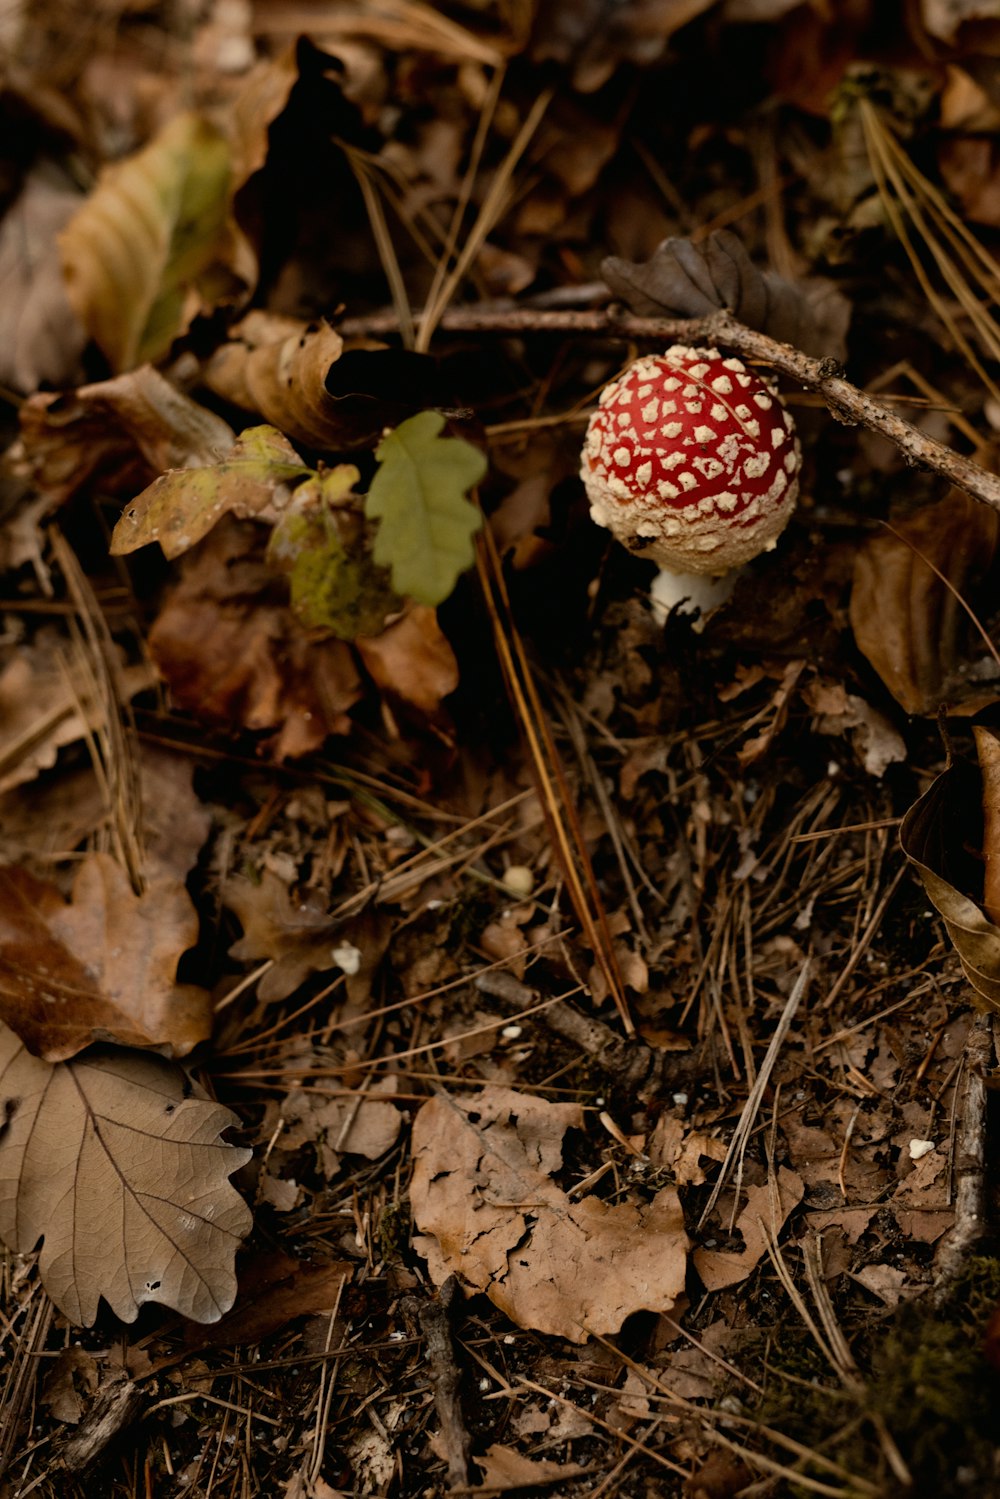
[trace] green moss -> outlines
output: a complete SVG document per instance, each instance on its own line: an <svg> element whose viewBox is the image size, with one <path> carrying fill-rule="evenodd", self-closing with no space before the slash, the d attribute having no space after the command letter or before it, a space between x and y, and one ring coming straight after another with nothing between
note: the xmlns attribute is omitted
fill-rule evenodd
<svg viewBox="0 0 1000 1499"><path fill-rule="evenodd" d="M768 1390L754 1413L762 1425L775 1429L840 1464L845 1472L878 1483L886 1499L909 1495L932 1496L936 1499L1000 1499L1000 1375L983 1356L983 1335L988 1319L1000 1301L1000 1260L983 1257L972 1259L942 1301L926 1295L901 1307L890 1321L873 1325L866 1348L854 1349L862 1368L863 1390L860 1398L843 1390L804 1329L786 1322L767 1348ZM879 1434L879 1423L891 1436L913 1478L911 1490L892 1475ZM806 1461L802 1471L830 1483L832 1475ZM845 1496L854 1491L845 1483Z"/></svg>

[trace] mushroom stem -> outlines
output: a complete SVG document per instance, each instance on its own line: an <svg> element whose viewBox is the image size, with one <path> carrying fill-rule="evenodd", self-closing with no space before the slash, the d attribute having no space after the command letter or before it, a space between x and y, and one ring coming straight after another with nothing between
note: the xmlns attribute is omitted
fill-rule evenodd
<svg viewBox="0 0 1000 1499"><path fill-rule="evenodd" d="M663 620L671 611L686 615L700 613L701 617L691 627L698 633L703 629L706 616L725 601L733 591L740 569L735 569L718 576L705 574L683 573L664 568L654 578L650 588L650 598L655 614Z"/></svg>

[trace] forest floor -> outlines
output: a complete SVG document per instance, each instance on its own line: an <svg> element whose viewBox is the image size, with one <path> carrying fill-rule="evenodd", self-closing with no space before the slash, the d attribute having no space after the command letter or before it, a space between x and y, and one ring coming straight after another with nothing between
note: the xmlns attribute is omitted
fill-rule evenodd
<svg viewBox="0 0 1000 1499"><path fill-rule="evenodd" d="M545 1493L601 1499L1000 1495L1000 1310L993 1018L1000 1003L999 842L996 463L1000 442L1000 26L993 3L602 0L182 0L43 1L6 8L0 142L0 369L7 451L0 483L0 1312L0 1494L225 1499ZM706 619L658 608L648 595L655 569L592 522L579 472L584 431L609 380L721 308L751 329L800 432L801 498L787 530ZM433 411L448 544L426 554L408 535L393 432Z"/></svg>

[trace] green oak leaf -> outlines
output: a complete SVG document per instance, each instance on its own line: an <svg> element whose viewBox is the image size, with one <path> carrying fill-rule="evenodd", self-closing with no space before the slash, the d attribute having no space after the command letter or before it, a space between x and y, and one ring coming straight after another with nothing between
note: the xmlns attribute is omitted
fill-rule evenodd
<svg viewBox="0 0 1000 1499"><path fill-rule="evenodd" d="M288 441L276 428L261 425L243 432L222 462L199 468L169 470L145 489L125 510L114 528L110 550L113 555L124 555L152 542L158 542L167 558L179 556L206 535L225 512L244 518L269 519L287 503L287 487L313 474Z"/></svg>
<svg viewBox="0 0 1000 1499"><path fill-rule="evenodd" d="M439 437L445 418L438 412L426 411L406 420L384 438L375 454L380 461L366 500L366 516L380 523L374 546L374 562L391 568L394 590L424 605L435 606L451 595L458 575L474 563L472 537L482 524L478 509L465 498L467 491L483 477L487 466L485 456L463 439Z"/></svg>
<svg viewBox="0 0 1000 1499"><path fill-rule="evenodd" d="M348 641L383 630L386 616L402 608L402 602L391 588L387 569L377 566L365 547L360 517L343 506L359 476L357 469L350 465L341 466L308 480L297 489L289 508L273 528L266 557L271 564L289 575L291 611L307 630L327 633Z"/></svg>

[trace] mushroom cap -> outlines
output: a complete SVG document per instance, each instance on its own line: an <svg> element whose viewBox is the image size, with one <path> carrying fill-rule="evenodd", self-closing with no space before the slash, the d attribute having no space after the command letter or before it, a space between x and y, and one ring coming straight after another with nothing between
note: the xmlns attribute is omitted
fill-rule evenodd
<svg viewBox="0 0 1000 1499"><path fill-rule="evenodd" d="M675 572L722 574L773 547L796 505L801 455L792 420L773 383L715 349L674 345L661 355L642 357L603 390L598 411L589 419L580 472L590 501L592 518L633 551Z"/></svg>

